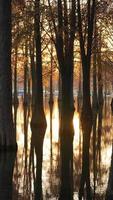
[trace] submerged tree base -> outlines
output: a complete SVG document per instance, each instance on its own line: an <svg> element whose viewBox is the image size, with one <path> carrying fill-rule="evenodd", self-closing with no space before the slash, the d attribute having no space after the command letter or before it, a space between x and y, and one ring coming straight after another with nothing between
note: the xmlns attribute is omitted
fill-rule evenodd
<svg viewBox="0 0 113 200"><path fill-rule="evenodd" d="M105 200L113 200L113 191L108 191L106 195Z"/></svg>
<svg viewBox="0 0 113 200"><path fill-rule="evenodd" d="M15 144L17 145L7 145L9 146L5 145L0 145L0 152L16 152L18 148L17 143Z"/></svg>

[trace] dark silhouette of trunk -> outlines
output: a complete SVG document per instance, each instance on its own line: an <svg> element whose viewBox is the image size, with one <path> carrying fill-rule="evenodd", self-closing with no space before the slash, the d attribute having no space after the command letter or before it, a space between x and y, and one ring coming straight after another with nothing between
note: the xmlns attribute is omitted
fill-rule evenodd
<svg viewBox="0 0 113 200"><path fill-rule="evenodd" d="M33 108L32 118L31 123L32 132L36 132L39 128L46 128L46 121L44 112L43 103L43 92L42 75L42 64L41 47L41 40L40 23L40 2L37 0L35 2L35 33L36 39L35 37L36 43L36 87L35 100L35 104ZM42 144L43 142L44 136L42 133L41 135L37 134L37 141L39 136L39 140L42 140Z"/></svg>
<svg viewBox="0 0 113 200"><path fill-rule="evenodd" d="M61 184L60 191L59 200L73 200L73 138L74 132L73 127L73 123L68 117L65 117L65 119L67 123L63 125L61 121L61 128L60 141L60 145L61 163ZM70 121L67 122L67 120L70 120ZM61 137L62 132L63 133L63 134ZM67 154L67 150L68 148L68 152ZM69 136L70 133L70 138ZM65 131L63 132L61 131Z"/></svg>
<svg viewBox="0 0 113 200"><path fill-rule="evenodd" d="M45 128L42 127L41 129L40 127L34 132L33 133L33 142L35 150L36 156L36 175L34 183L35 196L35 200L40 199L38 200L42 200L43 199L42 192L42 166L43 158L42 160L43 156L43 144L42 135L45 135ZM39 136L37 137L37 133ZM36 136L37 138L37 139L36 141ZM39 137L40 135L40 139Z"/></svg>
<svg viewBox="0 0 113 200"><path fill-rule="evenodd" d="M46 127L46 121L44 112L43 103L43 91L42 74L42 63L41 46L41 38L40 21L40 1L36 0L35 3L35 33L36 49L36 86L35 103L33 111L32 120L32 121L31 125L38 126L42 127L42 126Z"/></svg>
<svg viewBox="0 0 113 200"><path fill-rule="evenodd" d="M52 1L48 0L51 15L51 19L53 24L55 36L55 40L54 42L56 50L58 60L60 76L61 78L61 103L59 108L61 108L60 117L60 144L61 166L61 182L60 195L59 199L63 199L67 200L72 199L72 189L73 184L69 184L72 183L72 177L73 169L72 171L73 153L73 138L74 134L73 127L74 103L73 92L73 71L74 65L73 63L74 59L73 55L76 26L76 2L73 0L68 4L67 1L62 2L61 0L57 0L57 16L56 14L57 19L54 19L53 14L51 7L51 2ZM68 152L67 154L67 150L68 148ZM55 22L57 21L58 23Z"/></svg>
<svg viewBox="0 0 113 200"><path fill-rule="evenodd" d="M69 14L68 16L68 10L67 12L68 7L68 3L64 0L64 8L61 0L57 0L57 14L58 12L57 19L58 23L57 26L55 20L53 17L51 8L51 4L50 0L48 0L51 13L51 18L53 23L55 35L55 47L56 49L59 66L60 75L61 79L61 98L62 102L61 100L60 127L60 144L61 166L61 184L60 195L59 199L72 199L72 185L74 184L70 184L72 181L72 173L73 151L73 138L74 132L72 127L73 123L74 106L73 93L73 70L74 66L73 62L74 58L73 57L74 41L75 37L76 21L76 16L75 12L76 8L76 4L74 0L70 3ZM68 152L67 154L67 150L68 148Z"/></svg>
<svg viewBox="0 0 113 200"><path fill-rule="evenodd" d="M36 51L36 84L35 103L33 108L31 124L32 133L33 145L35 147L36 157L36 171L35 190L35 199L42 199L42 176L42 169L43 151L43 143L45 134L46 126L46 122L44 110L43 105L43 92L42 73L42 64L41 45L41 31L40 16L41 18L40 11L40 0L35 0L35 33Z"/></svg>
<svg viewBox="0 0 113 200"><path fill-rule="evenodd" d="M81 200L83 196L84 192L83 193L84 189L85 183L86 185L87 199L92 199L91 195L90 180L90 169L89 156L90 140L92 125L92 112L90 98L90 74L89 67L86 66L88 65L83 65L83 103L81 117L81 122L83 134L83 145L82 162L82 172L80 185L79 198Z"/></svg>
<svg viewBox="0 0 113 200"><path fill-rule="evenodd" d="M60 136L60 143L61 161L61 191L59 200L60 199L73 199L73 180L72 176L73 168L73 138L74 134L73 125L74 104L73 99L73 79L72 74L74 74L70 72L66 74L65 71L63 75L62 73L62 96L61 109L61 113ZM68 152L67 154L67 150L68 148Z"/></svg>
<svg viewBox="0 0 113 200"><path fill-rule="evenodd" d="M15 153L1 153L0 156L0 199L3 200L11 200L13 197L12 192L13 194L13 174L14 166L16 155Z"/></svg>
<svg viewBox="0 0 113 200"><path fill-rule="evenodd" d="M110 170L109 175L108 184L106 192L105 200L112 200L113 198L113 143L112 145L112 149L111 162Z"/></svg>
<svg viewBox="0 0 113 200"><path fill-rule="evenodd" d="M16 136L14 130L13 124L12 109L12 81L11 62L11 0L6 1L2 0L0 0L0 28L1 26L0 35L0 80L0 150L12 149L16 149Z"/></svg>
<svg viewBox="0 0 113 200"><path fill-rule="evenodd" d="M81 58L82 62L83 82L83 102L81 114L81 123L83 135L83 144L82 163L82 172L80 184L79 196L79 200L83 200L82 199L84 196L84 188L86 183L86 191L87 199L92 199L91 189L90 182L90 168L89 155L90 141L92 125L92 111L90 97L90 71L91 63L92 45L94 29L95 9L95 0L92 1L92 4L90 0L87 1L87 29L86 27L87 34L86 32L87 38L87 47L85 47L85 42L82 27L82 16L81 18L82 13L81 9L80 0L77 1L78 5L78 20L79 34L80 42Z"/></svg>

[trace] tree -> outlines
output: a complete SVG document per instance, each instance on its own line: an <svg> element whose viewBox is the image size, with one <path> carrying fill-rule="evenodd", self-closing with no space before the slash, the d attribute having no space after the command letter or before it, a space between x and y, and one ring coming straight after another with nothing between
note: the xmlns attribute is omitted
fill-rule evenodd
<svg viewBox="0 0 113 200"><path fill-rule="evenodd" d="M35 70L36 76L35 75L36 80L35 85L36 89L35 90L34 105L32 113L32 117L31 124L32 134L33 144L35 149L36 157L36 167L37 165L36 174L36 180L38 183L38 185L36 183L35 192L36 197L34 198L42 199L42 187L41 183L42 175L42 169L43 151L43 143L46 127L46 122L43 105L43 92L42 73L42 56L41 49L42 51L41 36L41 23L40 18L41 20L40 4L40 0L35 0L35 29L34 27L35 35L36 54L36 72ZM37 189L38 186L38 190Z"/></svg>
<svg viewBox="0 0 113 200"><path fill-rule="evenodd" d="M73 80L74 58L74 54L73 56L74 49L74 45L76 26L76 4L75 0L73 0L69 2L65 0L64 1L58 0L57 1L54 8L57 14L57 15L54 16L53 9L51 5L51 2L48 0L51 19L51 20L53 24L49 23L50 27L50 30L54 29L54 33L55 37L53 36L52 38L54 42L56 50L59 67L60 74L61 78L61 85L62 89L61 94L62 92L61 103L61 109L60 130L60 142L61 164L61 188L60 199L71 199L72 197L72 184L70 184L72 178L71 174L71 170L73 165L73 138L74 134L73 129L73 120L74 108L73 87ZM68 148L68 152L67 154L67 150Z"/></svg>
<svg viewBox="0 0 113 200"><path fill-rule="evenodd" d="M0 35L0 80L0 149L9 149L16 148L16 135L14 131L13 123L12 110L12 81L11 62L11 0L6 1L2 0L0 0L0 28L1 26Z"/></svg>
<svg viewBox="0 0 113 200"><path fill-rule="evenodd" d="M89 156L90 138L92 126L92 111L90 97L90 74L91 62L92 46L94 29L95 11L95 0L89 1L91 0L87 0L87 18L85 30L87 31L83 34L82 16L82 12L81 7L80 0L77 0L78 6L78 22L79 34L80 48L82 65L83 79L83 101L81 117L81 122L83 133L83 145L82 164L82 171L80 187L79 195L79 199L81 200L84 194L84 186L86 182L87 195L87 199L91 199L90 180L89 161Z"/></svg>

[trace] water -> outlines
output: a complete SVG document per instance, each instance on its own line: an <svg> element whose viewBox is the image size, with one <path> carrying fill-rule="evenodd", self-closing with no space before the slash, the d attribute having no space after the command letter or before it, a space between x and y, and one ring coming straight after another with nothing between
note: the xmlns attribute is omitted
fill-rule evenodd
<svg viewBox="0 0 113 200"><path fill-rule="evenodd" d="M0 200L11 200L9 199L17 200L33 200L34 198L35 172L36 174L36 159L35 155L33 160L31 154L31 128L30 130L31 110L27 109L26 114L21 100L17 112L17 136L18 150L16 158L13 155L12 159L10 155L4 158L1 158L0 167L0 194L5 193L9 191L9 196L0 196ZM50 113L49 108L48 99L45 100L45 110L47 122L47 127L44 141L43 154L42 180L43 195L43 199L46 200L48 199L53 200L58 199L60 182L60 167L59 144L59 116L57 98L55 98L54 103L52 118L52 149L51 151L50 130ZM101 155L100 162L97 156L96 181L95 179L96 187L96 200L103 199L106 191L109 174L109 170L111 159L112 148L113 130L113 118L111 114L110 105L110 99L107 99L107 104L103 111L102 129L102 133L100 155ZM78 199L78 193L80 180L82 160L82 132L80 124L80 117L79 112L75 111L73 122L75 135L74 136L74 159L73 163L74 171L74 192L73 199L76 200ZM91 183L92 189L94 184L93 167L92 142L91 140L90 159L90 164ZM24 146L24 134L28 134L28 149L26 153ZM15 160L14 171L13 170L13 165L12 165ZM2 185L2 179L6 179ZM8 176L10 180L6 180Z"/></svg>

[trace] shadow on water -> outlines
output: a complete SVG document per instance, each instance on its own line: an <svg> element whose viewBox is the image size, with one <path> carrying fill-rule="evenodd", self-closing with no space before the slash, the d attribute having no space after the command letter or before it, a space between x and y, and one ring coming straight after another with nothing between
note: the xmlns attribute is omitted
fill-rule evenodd
<svg viewBox="0 0 113 200"><path fill-rule="evenodd" d="M13 174L14 166L16 155L16 153L0 153L0 199L3 200L11 200L13 196Z"/></svg>

